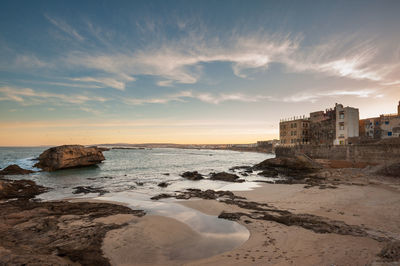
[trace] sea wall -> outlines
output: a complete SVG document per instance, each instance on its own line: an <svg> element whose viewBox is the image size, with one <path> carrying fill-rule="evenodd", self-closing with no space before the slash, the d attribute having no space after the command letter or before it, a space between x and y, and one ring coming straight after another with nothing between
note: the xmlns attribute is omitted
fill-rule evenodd
<svg viewBox="0 0 400 266"><path fill-rule="evenodd" d="M360 162L365 162L380 163L390 161L400 160L400 144L368 144L364 145L342 145L338 146L328 145L319 146L313 145L300 145L289 147L280 146L275 148L276 157L290 157L298 153L302 153L314 159L347 160L345 161Z"/></svg>

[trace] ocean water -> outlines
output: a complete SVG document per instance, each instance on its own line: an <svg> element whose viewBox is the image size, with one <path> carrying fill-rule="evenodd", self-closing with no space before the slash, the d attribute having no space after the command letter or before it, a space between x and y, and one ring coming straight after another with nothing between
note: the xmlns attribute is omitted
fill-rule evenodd
<svg viewBox="0 0 400 266"><path fill-rule="evenodd" d="M199 150L163 148L155 149L115 149L103 152L106 160L102 163L95 166L51 172L39 172L28 175L6 177L16 179L30 179L41 185L51 189L47 192L36 197L42 200L52 200L86 198L122 203L134 209L144 209L148 215L160 215L176 219L188 225L201 235L206 236L209 241L204 243L203 251L196 259L208 257L230 250L243 244L249 238L249 231L243 226L238 223L218 218L181 205L174 199L168 199L156 201L150 200L152 196L162 193L171 193L189 188L221 190L247 190L258 186L257 180L268 180L268 178L258 176L254 173L247 176L240 175L241 170L233 171L228 170L233 166L253 165L275 155L268 154L219 150ZM47 147L27 148L4 148L0 149L0 169L12 164L17 164L24 169L39 170L34 168L35 160ZM208 180L207 176L212 172L220 172L223 171L235 173L245 179L245 183L236 183ZM73 194L76 186L89 186L109 191L102 196L96 193L82 194ZM207 178L199 181L186 180L179 175L186 171L198 171ZM166 182L170 185L164 189L157 185L161 182Z"/></svg>
<svg viewBox="0 0 400 266"><path fill-rule="evenodd" d="M73 194L74 187L81 186L89 186L106 190L113 194L121 192L132 192L150 197L165 192L172 192L188 188L212 189L217 190L245 190L259 185L253 181L262 179L267 180L266 178L252 174L248 176L241 176L240 170L234 172L249 182L241 183L232 183L220 181L213 181L206 179L198 181L186 180L179 175L186 171L197 171L206 176L213 172L229 171L232 166L252 165L272 157L272 154L241 152L221 150L203 150L161 148L157 149L114 149L103 152L106 160L102 163L95 166L73 169L61 170L53 172L39 172L26 176L15 176L16 179L30 179L42 185L52 189L38 197L44 200L53 200L78 197L94 197L98 194ZM12 164L16 164L25 169L40 170L34 168L35 160L47 147L29 148L4 148L0 149L0 169ZM170 186L163 188L156 186L161 182L167 182Z"/></svg>

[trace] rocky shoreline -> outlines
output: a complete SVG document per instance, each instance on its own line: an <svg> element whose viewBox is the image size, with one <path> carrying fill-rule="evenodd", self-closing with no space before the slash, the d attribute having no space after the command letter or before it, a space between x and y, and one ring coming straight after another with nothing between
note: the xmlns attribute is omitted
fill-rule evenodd
<svg viewBox="0 0 400 266"><path fill-rule="evenodd" d="M47 189L37 185L33 181L25 180L12 181L12 180L0 179L0 259L1 265L109 265L108 259L103 256L102 243L105 236L108 231L124 227L126 223L121 224L104 222L104 219L123 214L140 217L146 214L140 210L134 210L124 206L106 203L78 202L59 201L51 202L40 202L33 200L34 196L43 192Z"/></svg>
<svg viewBox="0 0 400 266"><path fill-rule="evenodd" d="M183 264L194 265L255 265L294 264L298 265L353 264L396 265L400 260L400 229L396 223L400 218L400 196L399 163L393 163L382 166L336 167L340 162L314 161L302 155L290 158L272 158L252 166L238 166L230 168L230 172L210 173L208 179L235 183L244 181L235 172L243 176L256 172L259 176L271 177L274 181L258 180L265 185L253 191L241 192L188 189L171 193L162 193L151 198L155 201L170 198L178 199L181 204L219 218L235 221L247 227L251 232L251 237L243 246L226 253L199 260L181 262L172 260L167 263L168 256L155 250L135 261L135 265L142 265L152 261L153 265ZM132 220L145 215L144 211L110 203L57 201L41 202L33 198L48 189L27 180L9 180L0 178L0 262L6 264L75 265L110 265L110 255L116 265L132 256L115 259L114 254L120 254L129 244L112 243L112 251L103 245L108 235L119 240L125 231L143 237L143 243L159 245L160 237L139 234L153 223L161 227L175 222L150 216L140 221L141 227L132 226ZM178 232L184 225L176 225L174 236L165 236L161 246L167 246L190 231ZM76 186L73 193L95 193L104 194L109 192L102 188L86 186ZM1 174L29 174L30 172L14 165L1 170ZM181 173L184 179L196 181L204 179L203 175L194 171ZM158 187L168 187L169 182L158 183ZM70 161L88 163L88 158ZM321 247L329 247L333 252L321 251ZM141 239L134 239L139 243L134 247L140 248ZM159 232L157 226L156 232L168 235L172 232ZM347 253L359 254L354 258ZM191 243L180 242L184 247ZM68 160L66 164L56 164L69 167ZM293 241L297 246L290 246ZM97 159L90 162L98 163Z"/></svg>

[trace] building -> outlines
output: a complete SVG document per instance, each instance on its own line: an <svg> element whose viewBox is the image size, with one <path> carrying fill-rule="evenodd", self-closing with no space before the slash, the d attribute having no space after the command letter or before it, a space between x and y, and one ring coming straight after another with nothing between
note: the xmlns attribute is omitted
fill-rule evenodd
<svg viewBox="0 0 400 266"><path fill-rule="evenodd" d="M325 145L342 145L351 144L350 140L359 136L359 113L358 109L351 107L345 107L341 104L336 104L334 108L324 110L310 113L310 117L308 118L303 117L280 121L280 133L281 145L295 145L302 144Z"/></svg>
<svg viewBox="0 0 400 266"><path fill-rule="evenodd" d="M285 145L287 146L301 144L309 144L309 137L310 119L303 116L302 118L296 117L292 119L282 120L280 122L280 135L281 145Z"/></svg>
<svg viewBox="0 0 400 266"><path fill-rule="evenodd" d="M381 115L378 117L369 118L360 120L359 127L360 137L365 140L379 140L383 139L396 138L400 137L400 100L397 109L397 114L393 114Z"/></svg>
<svg viewBox="0 0 400 266"><path fill-rule="evenodd" d="M383 139L396 138L400 137L400 100L397 108L398 114L393 114L381 115L378 117L369 118L360 120L359 127L360 133L360 137L365 140L379 140Z"/></svg>
<svg viewBox="0 0 400 266"><path fill-rule="evenodd" d="M310 113L310 143L314 145L332 145L336 137L336 113L335 109L327 109L324 111L319 111Z"/></svg>
<svg viewBox="0 0 400 266"><path fill-rule="evenodd" d="M341 104L335 104L336 119L335 124L336 128L335 132L336 134L335 139L333 145L343 145L348 144L350 138L359 137L359 109L350 107L345 107Z"/></svg>

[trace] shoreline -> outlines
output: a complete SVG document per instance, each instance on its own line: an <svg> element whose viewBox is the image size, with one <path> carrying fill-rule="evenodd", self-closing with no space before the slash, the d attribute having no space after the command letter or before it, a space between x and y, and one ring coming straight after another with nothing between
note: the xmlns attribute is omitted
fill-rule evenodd
<svg viewBox="0 0 400 266"><path fill-rule="evenodd" d="M248 191L203 191L194 189L176 193L167 197L187 199L173 202L205 214L234 221L247 228L251 236L241 245L224 252L204 257L203 247L210 245L210 238L201 235L186 224L174 218L150 214L143 217L144 212L133 210L120 202L91 199L66 199L62 201L38 202L22 199L1 202L2 207L1 218L4 223L0 226L6 245L0 246L0 261L15 263L19 261L41 260L49 254L22 255L31 253L46 242L32 235L44 236L58 243L56 247L48 247L57 249L56 255L51 257L53 263L59 265L76 261L81 263L88 260L100 265L128 265L133 263L137 265L258 265L392 265L400 260L400 224L400 180L377 175L369 168L323 168L319 174L325 176L324 183L311 184L306 182L283 184L271 184L265 183ZM78 256L72 254L67 243L67 248L52 238L61 229L60 237L78 232L79 238L74 240L87 245ZM29 251L20 249L12 244L15 236L22 234L20 239L25 239ZM93 232L84 228L96 227L99 235L94 242L86 243L85 240ZM94 255L86 257L84 249L95 250ZM6 183L0 178L0 193ZM86 212L82 212L81 208L89 208L89 218ZM54 208L61 208L62 212L54 212ZM32 197L32 191L28 194L28 199ZM78 211L74 205L79 206Z"/></svg>

